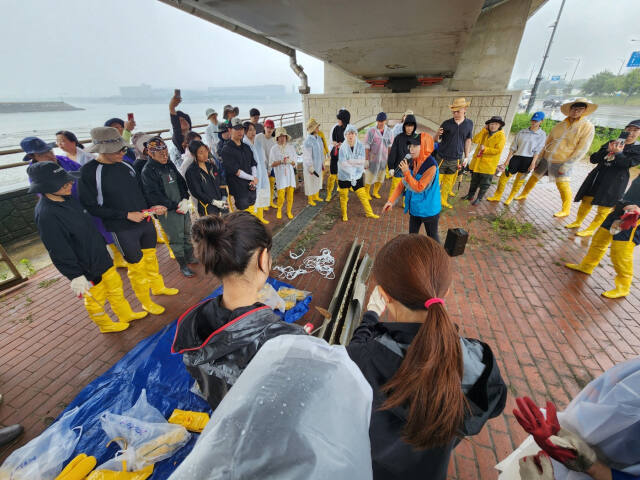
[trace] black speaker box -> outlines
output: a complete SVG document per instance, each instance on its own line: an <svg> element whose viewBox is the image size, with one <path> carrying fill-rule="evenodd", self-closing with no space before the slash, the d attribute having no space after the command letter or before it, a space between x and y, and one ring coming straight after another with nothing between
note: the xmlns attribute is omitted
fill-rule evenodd
<svg viewBox="0 0 640 480"><path fill-rule="evenodd" d="M454 228L452 229L448 229L444 247L447 252L451 257L458 256L463 254L468 240L469 235L467 231L461 228Z"/></svg>

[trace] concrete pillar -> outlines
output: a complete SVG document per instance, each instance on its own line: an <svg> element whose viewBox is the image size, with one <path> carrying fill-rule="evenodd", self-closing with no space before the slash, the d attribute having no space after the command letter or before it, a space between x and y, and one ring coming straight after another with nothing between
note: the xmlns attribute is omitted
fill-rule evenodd
<svg viewBox="0 0 640 480"><path fill-rule="evenodd" d="M354 76L348 74L342 70L337 68L326 62L324 62L324 94L344 94L359 93L369 89L369 84L362 80Z"/></svg>
<svg viewBox="0 0 640 480"><path fill-rule="evenodd" d="M450 86L451 90L503 91L507 88L523 33L532 5L532 0L511 0L498 6L481 13L465 46ZM540 46L542 52L543 41Z"/></svg>

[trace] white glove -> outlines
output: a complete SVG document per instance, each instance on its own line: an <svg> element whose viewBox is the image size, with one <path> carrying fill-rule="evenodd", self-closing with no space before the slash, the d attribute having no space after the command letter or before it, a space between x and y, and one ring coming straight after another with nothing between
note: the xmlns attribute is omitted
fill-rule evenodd
<svg viewBox="0 0 640 480"><path fill-rule="evenodd" d="M590 469L597 460L596 453L582 438L566 429L561 428L557 434L549 437L549 441L558 447L569 449L575 451L578 456L573 460L563 464L568 468L577 472L585 472Z"/></svg>
<svg viewBox="0 0 640 480"><path fill-rule="evenodd" d="M226 208L226 202L222 200L212 200L211 203L214 206L220 209L222 209Z"/></svg>
<svg viewBox="0 0 640 480"><path fill-rule="evenodd" d="M71 280L70 286L74 294L78 297L80 297L85 294L88 293L93 284L87 280L87 278L83 275Z"/></svg>
<svg viewBox="0 0 640 480"><path fill-rule="evenodd" d="M393 169L389 169L389 173L390 177L393 177L394 175L395 170Z"/></svg>
<svg viewBox="0 0 640 480"><path fill-rule="evenodd" d="M519 459L519 472L521 480L553 480L554 478L553 466L549 457L544 453L542 454L526 456Z"/></svg>
<svg viewBox="0 0 640 480"><path fill-rule="evenodd" d="M182 199L178 204L178 206L176 210L177 213L184 214L188 213L190 207L190 203L188 199Z"/></svg>
<svg viewBox="0 0 640 480"><path fill-rule="evenodd" d="M380 293L378 286L376 286L369 297L369 301L367 305L367 311L373 311L378 314L378 317L382 315L386 308L386 302Z"/></svg>

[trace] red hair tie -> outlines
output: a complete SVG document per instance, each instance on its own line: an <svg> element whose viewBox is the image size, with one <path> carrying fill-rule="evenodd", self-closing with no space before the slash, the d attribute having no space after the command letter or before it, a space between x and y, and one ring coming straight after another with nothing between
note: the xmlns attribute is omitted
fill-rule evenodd
<svg viewBox="0 0 640 480"><path fill-rule="evenodd" d="M438 303L444 305L444 300L440 298L432 298L428 300L424 304L427 309L432 305Z"/></svg>

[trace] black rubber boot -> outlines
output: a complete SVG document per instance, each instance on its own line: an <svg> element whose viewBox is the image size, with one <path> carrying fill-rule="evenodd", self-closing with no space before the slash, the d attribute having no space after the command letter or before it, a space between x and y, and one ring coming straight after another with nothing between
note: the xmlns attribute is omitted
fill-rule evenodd
<svg viewBox="0 0 640 480"><path fill-rule="evenodd" d="M24 430L22 426L17 424L0 429L0 447L8 444L12 442L16 439L22 434Z"/></svg>
<svg viewBox="0 0 640 480"><path fill-rule="evenodd" d="M179 263L181 273L186 277L192 277L195 275L193 271L189 268L185 259L185 258L180 257L176 257L176 261Z"/></svg>
<svg viewBox="0 0 640 480"><path fill-rule="evenodd" d="M475 195L476 191L477 191L477 187L470 186L468 193L463 197L462 198L463 200L467 200L471 201Z"/></svg>
<svg viewBox="0 0 640 480"><path fill-rule="evenodd" d="M483 190L481 189L478 194L477 198L471 203L471 205L476 206L481 202L483 198L486 193L486 190Z"/></svg>

